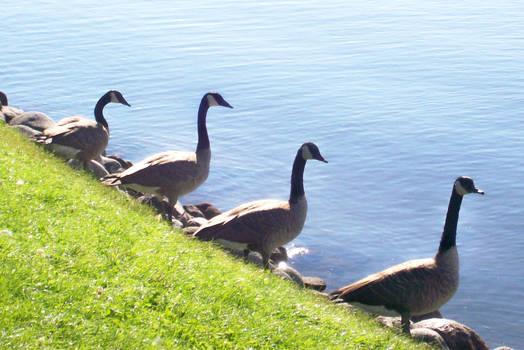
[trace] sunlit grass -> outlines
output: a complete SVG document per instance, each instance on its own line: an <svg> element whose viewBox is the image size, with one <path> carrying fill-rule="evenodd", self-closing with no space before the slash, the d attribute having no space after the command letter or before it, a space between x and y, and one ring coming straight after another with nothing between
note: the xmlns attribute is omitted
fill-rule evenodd
<svg viewBox="0 0 524 350"><path fill-rule="evenodd" d="M423 347L404 336L380 326L366 316L341 309L260 269L233 258L211 244L194 241L183 234L172 230L150 210L112 189L104 188L89 174L72 170L62 161L35 146L13 131L0 127L0 348L70 347L89 348L215 348L372 349L413 349Z"/></svg>

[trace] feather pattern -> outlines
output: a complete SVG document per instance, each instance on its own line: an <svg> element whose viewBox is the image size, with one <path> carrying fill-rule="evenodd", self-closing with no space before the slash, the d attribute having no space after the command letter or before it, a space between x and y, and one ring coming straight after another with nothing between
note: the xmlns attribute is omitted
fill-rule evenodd
<svg viewBox="0 0 524 350"><path fill-rule="evenodd" d="M201 185L208 178L211 153L210 149L197 152L190 152L168 151L153 155L135 164L126 170L120 173L106 176L103 182L106 185L122 185L142 192L146 186L152 189L153 194L166 196L167 198L176 197L189 193Z"/></svg>
<svg viewBox="0 0 524 350"><path fill-rule="evenodd" d="M79 116L70 116L72 117L67 117L60 120L56 123L56 126L62 126L74 123L80 122L84 120L88 120L83 117Z"/></svg>
<svg viewBox="0 0 524 350"><path fill-rule="evenodd" d="M61 155L60 146L65 146L77 150L76 158L82 161L88 161L95 158L105 150L109 140L109 132L104 126L92 120L82 118L73 122L63 124L44 130L41 134L36 137L37 142L50 145L51 148ZM59 147L54 147L55 144Z"/></svg>
<svg viewBox="0 0 524 350"><path fill-rule="evenodd" d="M376 306L383 306L387 309L395 311L399 314L406 313L413 315L421 315L438 309L450 299L457 290L459 281L458 268L458 257L456 249L448 252L446 258L433 258L412 260L391 267L378 273L372 274L352 284L334 291L330 294L332 298L339 298L350 303L355 301L365 308L365 305Z"/></svg>
<svg viewBox="0 0 524 350"><path fill-rule="evenodd" d="M257 248L256 251L267 251L289 242L298 236L302 229L306 218L307 208L307 202L304 196L296 203L290 204L290 201L270 200L262 200L246 203L213 218L204 225L193 235L203 240L223 240L249 244Z"/></svg>

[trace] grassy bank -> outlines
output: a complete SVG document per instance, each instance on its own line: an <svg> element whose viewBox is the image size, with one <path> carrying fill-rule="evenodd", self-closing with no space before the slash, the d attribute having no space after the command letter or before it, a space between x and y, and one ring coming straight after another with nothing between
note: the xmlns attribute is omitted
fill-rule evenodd
<svg viewBox="0 0 524 350"><path fill-rule="evenodd" d="M395 332L383 328L365 316L348 312L261 270L231 257L211 244L194 241L175 231L156 218L151 210L109 188L104 188L88 174L72 170L63 162L35 146L13 131L0 126L0 348L34 347L123 348L271 348L415 349L423 346Z"/></svg>

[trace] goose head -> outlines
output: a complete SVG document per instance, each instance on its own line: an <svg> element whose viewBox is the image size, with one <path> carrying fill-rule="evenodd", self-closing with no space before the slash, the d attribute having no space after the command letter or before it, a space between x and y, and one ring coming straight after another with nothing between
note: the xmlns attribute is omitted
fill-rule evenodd
<svg viewBox="0 0 524 350"><path fill-rule="evenodd" d="M6 94L4 92L0 91L0 110L2 106L8 106L8 102Z"/></svg>
<svg viewBox="0 0 524 350"><path fill-rule="evenodd" d="M319 149L314 143L308 142L304 143L301 147L301 154L303 159L306 160L311 159L315 159L323 162L328 163L323 157L320 153Z"/></svg>
<svg viewBox="0 0 524 350"><path fill-rule="evenodd" d="M114 90L111 90L107 92L106 95L109 99L110 102L116 103L120 103L127 106L131 106L125 99L122 94L118 91Z"/></svg>
<svg viewBox="0 0 524 350"><path fill-rule="evenodd" d="M481 190L475 187L473 180L469 177L463 176L459 176L456 180L454 184L454 188L457 193L458 194L462 196L467 195L465 194L475 193L479 194L484 195L484 191Z"/></svg>
<svg viewBox="0 0 524 350"><path fill-rule="evenodd" d="M213 92L208 92L203 98L207 99L207 103L209 107L217 106L221 106L229 108L233 108L219 93Z"/></svg>

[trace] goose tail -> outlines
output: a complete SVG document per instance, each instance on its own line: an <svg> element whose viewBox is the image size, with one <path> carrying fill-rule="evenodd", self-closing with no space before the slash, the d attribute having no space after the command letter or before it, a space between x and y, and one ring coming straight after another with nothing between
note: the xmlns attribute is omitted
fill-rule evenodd
<svg viewBox="0 0 524 350"><path fill-rule="evenodd" d="M328 296L329 300L330 300L336 303L341 303L346 302L345 294L346 288L340 288L336 290L331 292Z"/></svg>
<svg viewBox="0 0 524 350"><path fill-rule="evenodd" d="M341 292L337 290L333 292L332 292L328 295L329 299L333 301L337 300L341 294Z"/></svg>
<svg viewBox="0 0 524 350"><path fill-rule="evenodd" d="M121 181L119 176L117 175L119 174L111 174L103 177L102 182L103 185L110 186L116 186L121 184Z"/></svg>
<svg viewBox="0 0 524 350"><path fill-rule="evenodd" d="M38 133L40 134L37 134L32 137L31 136L31 141L42 144L51 144L53 140L53 138L46 135L42 133Z"/></svg>

